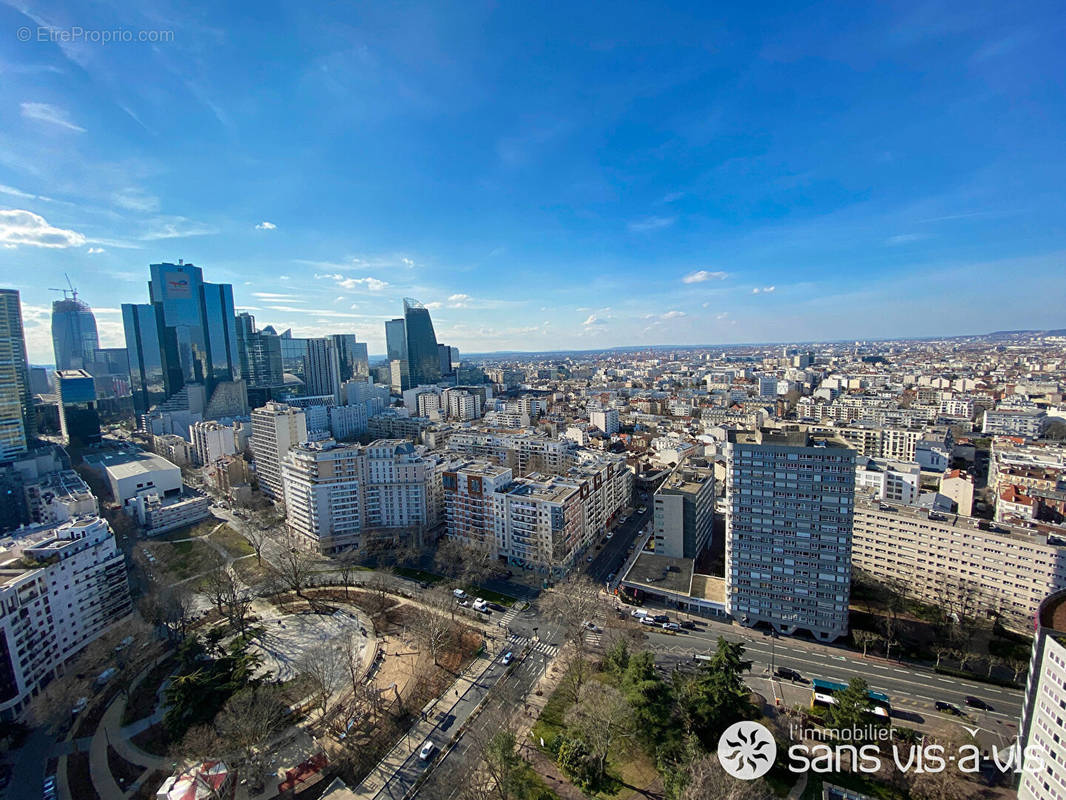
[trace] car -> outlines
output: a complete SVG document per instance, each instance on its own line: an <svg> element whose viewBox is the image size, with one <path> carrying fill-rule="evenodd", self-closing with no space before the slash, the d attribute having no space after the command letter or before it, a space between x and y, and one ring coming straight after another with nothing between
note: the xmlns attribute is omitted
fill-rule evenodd
<svg viewBox="0 0 1066 800"><path fill-rule="evenodd" d="M487 601L482 598L478 597L474 601L472 605L473 608L478 611L485 611L487 608Z"/></svg>
<svg viewBox="0 0 1066 800"><path fill-rule="evenodd" d="M631 616L642 619L647 617L648 613L645 609L636 608L631 611Z"/></svg>
<svg viewBox="0 0 1066 800"><path fill-rule="evenodd" d="M461 589L453 589L453 596L461 601L467 597L467 593Z"/></svg>
<svg viewBox="0 0 1066 800"><path fill-rule="evenodd" d="M439 726L442 731L446 731L453 725L456 720L456 714L446 714L440 722Z"/></svg>
<svg viewBox="0 0 1066 800"><path fill-rule="evenodd" d="M641 505L638 509L637 508L638 513L642 514L646 512L647 510L646 506Z"/></svg>
<svg viewBox="0 0 1066 800"><path fill-rule="evenodd" d="M588 563L592 563L594 559L592 555L588 555L586 560L587 560Z"/></svg>
<svg viewBox="0 0 1066 800"><path fill-rule="evenodd" d="M992 710L992 706L977 697L971 696L966 696L965 701L966 705L979 710L990 711Z"/></svg>
<svg viewBox="0 0 1066 800"><path fill-rule="evenodd" d="M506 611L505 607L497 603L492 602L488 602L487 607L493 611L500 612L504 612Z"/></svg>
<svg viewBox="0 0 1066 800"><path fill-rule="evenodd" d="M661 625L663 629L673 631L680 631L681 627L678 623L674 622L662 622Z"/></svg>
<svg viewBox="0 0 1066 800"><path fill-rule="evenodd" d="M85 709L88 704L88 697L83 696L79 698L73 706L71 710L72 716L75 716Z"/></svg>
<svg viewBox="0 0 1066 800"><path fill-rule="evenodd" d="M434 752L435 750L435 746L433 742L427 740L419 752L419 758L424 761L428 761Z"/></svg>
<svg viewBox="0 0 1066 800"><path fill-rule="evenodd" d="M640 618L641 624L651 625L655 625L657 624L652 617L644 616Z"/></svg>
<svg viewBox="0 0 1066 800"><path fill-rule="evenodd" d="M942 712L958 716L962 715L961 709L957 706L949 702L943 701L936 701L935 706L936 710Z"/></svg>
<svg viewBox="0 0 1066 800"><path fill-rule="evenodd" d="M689 620L685 620L680 622L680 627L684 629L691 630L695 630L696 626L695 622Z"/></svg>
<svg viewBox="0 0 1066 800"><path fill-rule="evenodd" d="M506 666L511 664L513 660L513 652L509 651L503 655L501 659L501 663Z"/></svg>
<svg viewBox="0 0 1066 800"><path fill-rule="evenodd" d="M669 616L664 614L660 614L653 617L655 622L660 623L669 622Z"/></svg>
<svg viewBox="0 0 1066 800"><path fill-rule="evenodd" d="M801 675L795 670L785 667L781 667L774 670L777 677L792 681L797 681L801 680Z"/></svg>
<svg viewBox="0 0 1066 800"><path fill-rule="evenodd" d="M588 631L594 633L601 633L602 629L590 621L586 621L583 625L583 628Z"/></svg>
<svg viewBox="0 0 1066 800"><path fill-rule="evenodd" d="M608 540L612 539L614 535L613 531L607 533L605 538Z"/></svg>

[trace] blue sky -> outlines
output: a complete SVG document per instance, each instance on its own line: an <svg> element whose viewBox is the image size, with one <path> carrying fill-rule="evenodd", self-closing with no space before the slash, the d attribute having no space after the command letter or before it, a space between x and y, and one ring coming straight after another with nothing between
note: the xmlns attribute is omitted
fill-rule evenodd
<svg viewBox="0 0 1066 800"><path fill-rule="evenodd" d="M352 332L383 353L383 321L400 313L402 296L413 296L432 308L439 339L466 351L932 335L1066 325L1065 55L1060 3L480 3L191 3L43 3L9 0L0 14L0 284L23 291L31 360L50 362L47 310L66 272L97 311L104 344L122 345L119 303L145 301L148 263L183 258L204 268L207 280L233 283L237 303L267 322L304 334ZM84 31L166 31L161 42L60 41Z"/></svg>

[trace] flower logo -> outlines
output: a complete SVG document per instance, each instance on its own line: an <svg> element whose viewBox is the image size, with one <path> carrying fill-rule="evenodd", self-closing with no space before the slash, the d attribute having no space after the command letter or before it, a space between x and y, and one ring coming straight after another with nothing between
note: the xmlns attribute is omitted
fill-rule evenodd
<svg viewBox="0 0 1066 800"><path fill-rule="evenodd" d="M777 751L776 741L768 729L760 723L749 721L735 723L725 730L719 739L717 751L719 760L726 772L733 777L744 780L754 780L766 774L774 763Z"/></svg>

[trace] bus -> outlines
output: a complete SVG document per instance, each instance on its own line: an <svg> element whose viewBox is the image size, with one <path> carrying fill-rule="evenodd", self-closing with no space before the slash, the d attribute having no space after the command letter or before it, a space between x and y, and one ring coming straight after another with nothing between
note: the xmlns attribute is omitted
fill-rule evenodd
<svg viewBox="0 0 1066 800"><path fill-rule="evenodd" d="M813 679L812 684L812 707L819 706L827 707L836 704L836 695L847 688L846 684L819 679ZM890 699L885 693L868 690L869 705L866 710L869 715L881 720L889 720L891 713Z"/></svg>

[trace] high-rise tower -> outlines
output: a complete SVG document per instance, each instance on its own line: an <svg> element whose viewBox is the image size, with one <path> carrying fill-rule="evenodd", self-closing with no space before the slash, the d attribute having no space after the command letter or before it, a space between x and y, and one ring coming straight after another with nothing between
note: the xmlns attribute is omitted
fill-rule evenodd
<svg viewBox="0 0 1066 800"><path fill-rule="evenodd" d="M409 372L412 386L436 383L441 379L440 359L436 337L428 309L415 300L406 297L403 301Z"/></svg>
<svg viewBox="0 0 1066 800"><path fill-rule="evenodd" d="M22 452L36 436L35 416L29 386L29 374L21 311L19 291L8 289L0 289L0 458Z"/></svg>
<svg viewBox="0 0 1066 800"><path fill-rule="evenodd" d="M53 302L51 325L56 371L62 371L82 369L89 371L93 369L99 344L96 320L89 306L77 298L77 291L71 290L71 296Z"/></svg>

